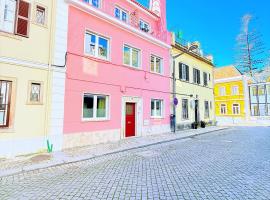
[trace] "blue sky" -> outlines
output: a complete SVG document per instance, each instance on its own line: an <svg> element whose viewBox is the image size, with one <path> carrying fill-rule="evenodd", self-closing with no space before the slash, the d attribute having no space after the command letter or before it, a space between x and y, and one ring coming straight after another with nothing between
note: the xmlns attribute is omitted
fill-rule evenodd
<svg viewBox="0 0 270 200"><path fill-rule="evenodd" d="M263 36L263 40L267 49L270 49L270 0L227 0L223 1L205 0L167 0L167 17L169 30L178 30L183 32L183 38L191 41L200 40L204 52L210 53L214 55L215 65L220 66L228 65L234 63L235 38L239 34L241 25L241 17L245 14L249 13L257 17L256 26L259 31ZM148 0L137 0L146 6Z"/></svg>

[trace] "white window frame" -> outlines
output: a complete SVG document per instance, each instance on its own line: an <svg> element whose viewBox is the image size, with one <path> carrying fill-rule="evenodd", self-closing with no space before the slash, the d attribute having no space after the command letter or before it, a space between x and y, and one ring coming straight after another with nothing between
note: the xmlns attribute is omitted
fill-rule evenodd
<svg viewBox="0 0 270 200"><path fill-rule="evenodd" d="M141 49L133 47L127 44L124 44L123 49L123 64L126 66L131 67L136 69L140 69L141 67L141 58L142 52L141 54ZM137 51L138 51L138 68L137 66L133 66L132 62L133 54L132 55L133 50L132 52L133 49ZM124 51L125 47L129 48L129 64L126 64L125 62L124 55Z"/></svg>
<svg viewBox="0 0 270 200"><path fill-rule="evenodd" d="M150 59L150 70L151 72L159 74L163 74L163 58L162 58L159 56L157 56L153 54L151 54ZM157 62L156 63L157 59L160 59L160 72L157 72L157 64L156 66ZM152 71L151 66L151 61L153 56L154 60L154 71Z"/></svg>
<svg viewBox="0 0 270 200"><path fill-rule="evenodd" d="M241 110L240 105L239 103L233 103L232 105L232 109L233 115L240 115L241 111L240 108ZM238 109L238 113L235 113L235 108L237 107ZM237 106L235 106L236 104Z"/></svg>
<svg viewBox="0 0 270 200"><path fill-rule="evenodd" d="M102 4L102 0L98 0L99 2L98 3L98 7L94 6L93 4L93 0L84 0L84 2L89 4L96 8L101 8Z"/></svg>
<svg viewBox="0 0 270 200"><path fill-rule="evenodd" d="M189 120L189 99L183 98L181 102L182 114L181 112L182 115L181 116L182 120ZM184 114L183 111L184 113L183 105L183 101L186 100L187 102L187 111L186 115L187 113L187 118L184 118Z"/></svg>
<svg viewBox="0 0 270 200"><path fill-rule="evenodd" d="M0 19L0 31L2 31L8 33L14 34L15 30L16 21L17 13L16 14L17 8L17 1L13 2L15 3L15 7L13 15L13 21L11 22L10 21L5 19L5 9L6 11L5 7L6 3L5 5L6 0L0 0L0 14L1 12ZM4 29L4 24L9 22L9 23L14 23L13 24L12 30L8 30Z"/></svg>
<svg viewBox="0 0 270 200"><path fill-rule="evenodd" d="M210 101L205 100L204 103L204 117L205 119L209 119L210 117ZM207 111L206 108L206 101L208 104L208 112L205 111Z"/></svg>
<svg viewBox="0 0 270 200"><path fill-rule="evenodd" d="M226 115L227 113L227 104L222 103L221 105L220 103L220 114L222 115ZM223 110L226 112L222 112L222 108L226 108Z"/></svg>
<svg viewBox="0 0 270 200"><path fill-rule="evenodd" d="M159 118L157 119L163 118L164 114L164 100L162 99L151 99L150 104L150 114L151 118ZM157 102L160 101L160 106L161 114L160 116L155 113L157 113L156 110L156 106L157 108L156 103ZM152 105L151 107L152 101L154 101L154 115L152 115Z"/></svg>
<svg viewBox="0 0 270 200"><path fill-rule="evenodd" d="M239 87L235 85L236 86L232 86L231 91L232 89L232 95L239 95Z"/></svg>
<svg viewBox="0 0 270 200"><path fill-rule="evenodd" d="M221 86L220 88L219 86L219 96L226 96L226 87L225 86ZM222 91L222 92L221 93L221 91Z"/></svg>
<svg viewBox="0 0 270 200"><path fill-rule="evenodd" d="M114 11L114 16L117 20L118 19L123 22L128 23L129 23L129 12L122 8L118 6L115 6ZM120 18L117 18L115 14L115 10L118 9L120 10ZM123 13L126 13L126 21L123 20Z"/></svg>
<svg viewBox="0 0 270 200"><path fill-rule="evenodd" d="M149 23L142 19L140 19L139 22L139 29L144 32L146 33L150 33L151 32L151 28L150 23ZM147 32L140 28L142 27L140 25L142 22L144 28L146 23L146 26L147 24L149 29L148 30L148 32Z"/></svg>
<svg viewBox="0 0 270 200"><path fill-rule="evenodd" d="M84 36L84 54L88 56L94 57L100 59L108 61L110 61L110 51L111 53L110 46L111 48L110 42L110 38L103 36L97 33L91 32L93 31L87 31L86 29ZM86 52L86 36L87 34L91 35L91 34L95 36L96 37L95 46L94 55L90 54L91 53ZM101 38L107 40L108 43L107 56L106 58L103 57L98 55L98 44L99 38Z"/></svg>
<svg viewBox="0 0 270 200"><path fill-rule="evenodd" d="M110 102L110 96L105 94L95 94L87 92L84 92L82 96L82 121L105 121L110 119L110 115L109 117L110 111L110 105L109 100ZM92 96L94 97L93 110L93 117L88 118L84 117L83 113L84 109L84 97L87 95ZM102 97L106 97L106 116L104 117L97 117L97 98L98 96Z"/></svg>

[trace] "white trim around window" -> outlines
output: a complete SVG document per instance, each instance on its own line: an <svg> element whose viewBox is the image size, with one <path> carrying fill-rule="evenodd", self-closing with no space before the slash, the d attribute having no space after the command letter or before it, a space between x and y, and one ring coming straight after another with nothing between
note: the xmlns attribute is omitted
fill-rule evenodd
<svg viewBox="0 0 270 200"><path fill-rule="evenodd" d="M163 118L164 114L164 100L162 99L151 99L150 104L150 114L151 118L159 118L157 119Z"/></svg>
<svg viewBox="0 0 270 200"><path fill-rule="evenodd" d="M132 67L137 69L141 69L142 58L142 54L141 49L136 48L126 44L124 44L123 47L123 64L126 66ZM137 52L138 54L137 63L136 61L137 65L134 63L133 62L134 52ZM125 50L127 54L128 53L126 60L125 58Z"/></svg>
<svg viewBox="0 0 270 200"><path fill-rule="evenodd" d="M109 109L110 111L110 105L109 101L110 99L109 95L100 94L96 94L84 92L82 96L82 121L103 121L108 120L110 119L109 114L110 114ZM99 109L98 107L99 105L98 100L100 100L100 106L103 107ZM86 98L88 98L87 102L86 103ZM105 103L104 101L105 99Z"/></svg>
<svg viewBox="0 0 270 200"><path fill-rule="evenodd" d="M220 115L226 115L227 113L227 104L223 103L221 104L220 105Z"/></svg>
<svg viewBox="0 0 270 200"><path fill-rule="evenodd" d="M110 41L111 39L107 37L101 35L97 33L95 33L91 31L86 30L84 34L84 53L85 55L90 56L101 59L105 60L110 61ZM99 46L103 47L103 50L101 47L100 49L98 48ZM87 46L87 45L89 45L88 49ZM95 41L92 41L93 40Z"/></svg>
<svg viewBox="0 0 270 200"><path fill-rule="evenodd" d="M225 86L221 86L220 88L219 86L219 96L226 96L226 87Z"/></svg>
<svg viewBox="0 0 270 200"><path fill-rule="evenodd" d="M163 58L160 57L153 54L151 54L150 59L150 71L154 73L161 74L163 74ZM160 64L159 69L157 64L157 62L158 64L158 59ZM152 64L152 59L153 61L153 67Z"/></svg>
<svg viewBox="0 0 270 200"><path fill-rule="evenodd" d="M87 3L96 8L101 8L102 6L102 0L83 0L83 2ZM95 3L97 2L97 7Z"/></svg>
<svg viewBox="0 0 270 200"><path fill-rule="evenodd" d="M235 85L231 87L231 94L234 95L239 95L239 86Z"/></svg>
<svg viewBox="0 0 270 200"><path fill-rule="evenodd" d="M232 105L232 109L233 115L240 115L241 111L240 104L238 103L233 103Z"/></svg>
<svg viewBox="0 0 270 200"><path fill-rule="evenodd" d="M115 5L114 10L114 17L123 22L128 23L129 23L129 17L130 15L128 11L124 9L117 5ZM119 11L119 16L116 15L116 9L120 10ZM126 18L123 17L125 16Z"/></svg>

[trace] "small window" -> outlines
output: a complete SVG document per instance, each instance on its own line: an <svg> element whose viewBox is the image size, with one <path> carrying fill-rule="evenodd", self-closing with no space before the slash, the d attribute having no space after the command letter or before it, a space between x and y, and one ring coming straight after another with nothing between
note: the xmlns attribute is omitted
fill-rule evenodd
<svg viewBox="0 0 270 200"><path fill-rule="evenodd" d="M205 110L204 116L207 120L208 119L210 115L209 110L209 102L207 101L206 100L204 104Z"/></svg>
<svg viewBox="0 0 270 200"><path fill-rule="evenodd" d="M133 48L129 46L125 45L124 48L124 56L123 54L124 58L124 64L130 66L137 68L140 66L140 50L139 50L135 48Z"/></svg>
<svg viewBox="0 0 270 200"><path fill-rule="evenodd" d="M206 72L203 72L204 86L208 86L208 76Z"/></svg>
<svg viewBox="0 0 270 200"><path fill-rule="evenodd" d="M128 15L126 11L120 8L116 7L115 10L115 17L118 19L123 21L124 22L128 22Z"/></svg>
<svg viewBox="0 0 270 200"><path fill-rule="evenodd" d="M237 86L233 86L232 89L232 95L238 95L239 93L239 87Z"/></svg>
<svg viewBox="0 0 270 200"><path fill-rule="evenodd" d="M11 90L12 82L3 80L0 80L0 128L4 127L8 127L9 125L10 105L11 103Z"/></svg>
<svg viewBox="0 0 270 200"><path fill-rule="evenodd" d="M97 120L101 120L108 119L108 96L102 95L84 94L83 101L83 119L89 120L90 119Z"/></svg>
<svg viewBox="0 0 270 200"><path fill-rule="evenodd" d="M200 78L200 70L193 68L193 82L196 84L200 84L201 83Z"/></svg>
<svg viewBox="0 0 270 200"><path fill-rule="evenodd" d="M18 5L17 17L16 34L19 35L23 36L28 37L29 32L29 28L30 8L30 4L28 2L21 0L19 0Z"/></svg>
<svg viewBox="0 0 270 200"><path fill-rule="evenodd" d="M37 83L33 82L30 85L30 97L29 99L31 103L41 103L41 83Z"/></svg>
<svg viewBox="0 0 270 200"><path fill-rule="evenodd" d="M87 3L88 3L97 8L100 8L101 6L101 0L82 0Z"/></svg>
<svg viewBox="0 0 270 200"><path fill-rule="evenodd" d="M149 23L146 22L142 20L141 19L139 24L140 26L140 30L141 30L147 33L150 31L150 27Z"/></svg>
<svg viewBox="0 0 270 200"><path fill-rule="evenodd" d="M109 40L104 37L98 35L93 33L86 33L85 36L85 53L95 57L107 60L109 59Z"/></svg>
<svg viewBox="0 0 270 200"><path fill-rule="evenodd" d="M36 8L36 23L41 25L45 25L46 23L46 9L44 7L37 5Z"/></svg>
<svg viewBox="0 0 270 200"><path fill-rule="evenodd" d="M189 99L182 99L182 118L183 120L187 120L189 117L188 101L188 100Z"/></svg>
<svg viewBox="0 0 270 200"><path fill-rule="evenodd" d="M151 102L151 117L156 118L161 118L163 114L163 100L157 99L152 99Z"/></svg>
<svg viewBox="0 0 270 200"><path fill-rule="evenodd" d="M155 72L161 74L163 69L162 68L162 59L159 57L152 55L151 58L151 72Z"/></svg>
<svg viewBox="0 0 270 200"><path fill-rule="evenodd" d="M227 112L227 108L226 104L221 104L220 107L220 113L221 115L225 115Z"/></svg>
<svg viewBox="0 0 270 200"><path fill-rule="evenodd" d="M189 66L181 63L179 63L179 79L185 81L189 81Z"/></svg>
<svg viewBox="0 0 270 200"><path fill-rule="evenodd" d="M233 114L235 115L239 115L240 113L240 105L238 104L233 104Z"/></svg>
<svg viewBox="0 0 270 200"><path fill-rule="evenodd" d="M264 96L265 94L265 86L263 85L259 86L258 87L258 95L260 96Z"/></svg>
<svg viewBox="0 0 270 200"><path fill-rule="evenodd" d="M219 96L225 96L226 94L226 92L225 87L221 86L223 87L219 87Z"/></svg>

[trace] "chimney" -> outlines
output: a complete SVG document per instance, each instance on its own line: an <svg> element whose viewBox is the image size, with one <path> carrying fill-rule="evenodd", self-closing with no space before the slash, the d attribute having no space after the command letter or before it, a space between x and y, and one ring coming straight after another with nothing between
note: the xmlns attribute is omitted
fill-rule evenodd
<svg viewBox="0 0 270 200"><path fill-rule="evenodd" d="M161 9L160 0L150 0L150 5L149 3L150 8L149 9L154 13L160 17L161 15Z"/></svg>

